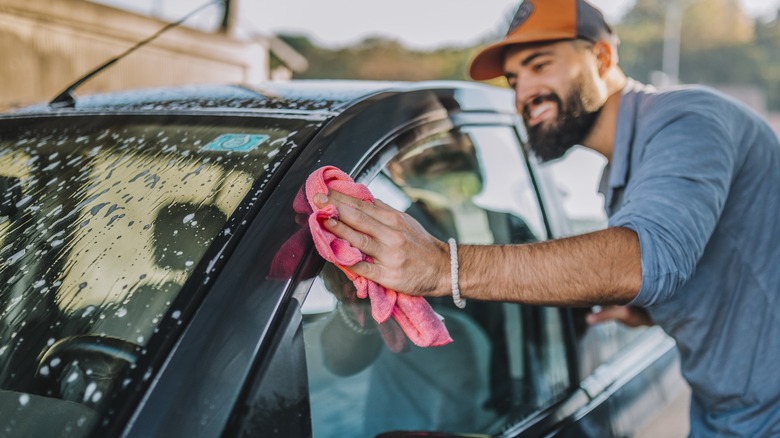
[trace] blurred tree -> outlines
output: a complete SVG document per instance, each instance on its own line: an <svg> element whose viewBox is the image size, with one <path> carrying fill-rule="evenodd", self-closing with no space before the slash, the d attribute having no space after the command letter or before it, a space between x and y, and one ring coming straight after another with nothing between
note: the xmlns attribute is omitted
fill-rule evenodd
<svg viewBox="0 0 780 438"><path fill-rule="evenodd" d="M770 110L780 110L780 26L777 19L768 23L750 19L740 7L738 0L693 0L683 13L682 20L680 66L680 78L683 83L701 83L714 85L731 84L758 86L767 93L767 102ZM620 63L627 74L643 81L649 81L652 72L661 70L663 51L663 25L668 0L638 0L616 28L621 40Z"/></svg>
<svg viewBox="0 0 780 438"><path fill-rule="evenodd" d="M465 80L468 61L477 49L473 47L459 48L444 48L428 52L409 50L397 41L374 37L365 39L355 46L332 50L316 47L306 36L294 35L280 35L279 37L306 57L310 64L309 70L296 77L303 78L383 80Z"/></svg>
<svg viewBox="0 0 780 438"><path fill-rule="evenodd" d="M750 43L755 40L755 28L753 20L740 8L739 0L697 0L685 11L681 39L683 43L683 50L690 53L699 50L709 50L715 48L732 46Z"/></svg>
<svg viewBox="0 0 780 438"><path fill-rule="evenodd" d="M780 9L778 9L774 20L766 23L758 21L756 24L756 38L755 45L762 54L762 62L759 66L764 80L768 98L768 106L775 111L780 111Z"/></svg>

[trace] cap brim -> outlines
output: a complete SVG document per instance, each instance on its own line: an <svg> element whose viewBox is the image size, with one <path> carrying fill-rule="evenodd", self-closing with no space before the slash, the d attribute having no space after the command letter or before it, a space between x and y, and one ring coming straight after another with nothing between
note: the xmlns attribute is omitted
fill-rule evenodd
<svg viewBox="0 0 780 438"><path fill-rule="evenodd" d="M491 79L505 75L503 63L504 51L507 46L515 45L549 42L569 39L573 38L571 34L563 32L558 33L544 32L544 34L525 34L514 36L510 36L499 42L486 47L477 54L470 63L469 74L472 79L481 81Z"/></svg>

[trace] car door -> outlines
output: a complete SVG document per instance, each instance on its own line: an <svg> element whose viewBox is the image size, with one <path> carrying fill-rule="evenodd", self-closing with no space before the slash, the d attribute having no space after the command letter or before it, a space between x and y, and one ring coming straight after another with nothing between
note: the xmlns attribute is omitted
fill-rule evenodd
<svg viewBox="0 0 780 438"><path fill-rule="evenodd" d="M434 310L443 317L454 342L444 347L420 348L409 342L391 321L378 326L370 317L370 303L354 298L354 286L334 266L326 264L315 280L302 306L303 324L313 435L317 437L370 436L397 430L496 434L520 422L530 428L575 390L577 381L568 314L565 310L515 304L470 301L464 310L456 308L450 298L428 299ZM364 167L380 170L364 181L376 197L416 218L433 235L444 240L452 236L462 243L485 244L506 244L542 241L550 236L534 181L513 125L484 124L484 118L461 115L451 121L433 124L400 135L384 147L389 153L378 153Z"/></svg>

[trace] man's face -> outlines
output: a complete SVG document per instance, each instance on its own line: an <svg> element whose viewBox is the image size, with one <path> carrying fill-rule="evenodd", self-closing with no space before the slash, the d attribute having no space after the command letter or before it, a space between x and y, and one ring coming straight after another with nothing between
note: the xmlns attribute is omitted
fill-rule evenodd
<svg viewBox="0 0 780 438"><path fill-rule="evenodd" d="M552 43L541 45L527 45L512 47L507 50L504 60L505 75L510 86L515 90L517 110L524 120L528 131L531 150L544 162L562 157L574 145L581 144L590 132L607 97L599 85L599 79L595 56L590 52L588 42L577 41Z"/></svg>

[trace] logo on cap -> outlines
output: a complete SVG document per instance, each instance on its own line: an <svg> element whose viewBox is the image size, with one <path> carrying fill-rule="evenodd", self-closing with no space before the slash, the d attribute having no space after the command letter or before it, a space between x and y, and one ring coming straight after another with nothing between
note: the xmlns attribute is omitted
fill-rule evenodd
<svg viewBox="0 0 780 438"><path fill-rule="evenodd" d="M532 0L524 0L520 5L508 29L507 34L508 35L512 33L521 25L527 20L534 11L534 6Z"/></svg>

